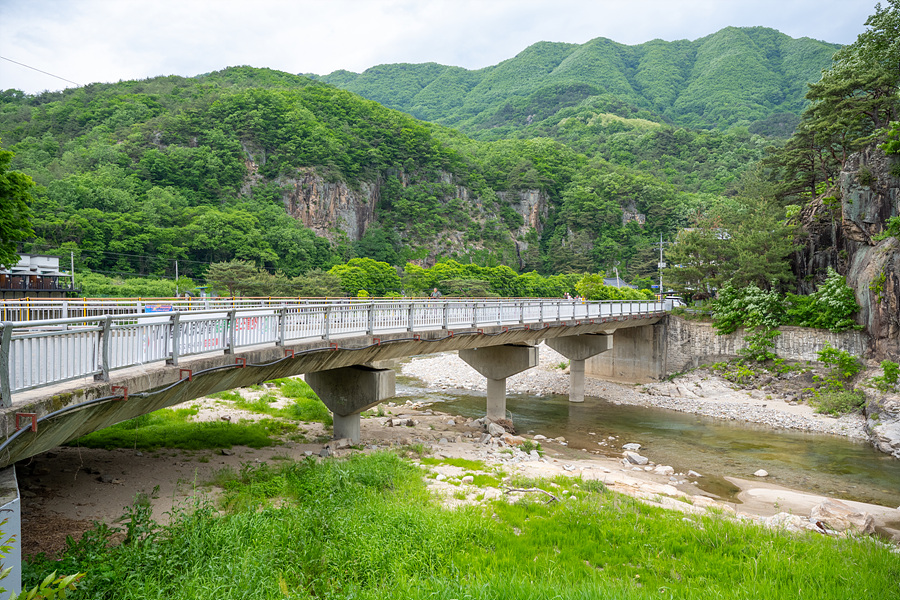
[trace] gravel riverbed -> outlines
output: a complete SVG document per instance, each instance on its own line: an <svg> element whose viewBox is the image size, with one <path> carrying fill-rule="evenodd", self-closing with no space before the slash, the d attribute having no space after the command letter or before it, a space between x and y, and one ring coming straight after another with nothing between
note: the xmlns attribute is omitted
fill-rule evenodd
<svg viewBox="0 0 900 600"><path fill-rule="evenodd" d="M838 435L861 440L867 439L864 418L859 414L850 414L837 418L818 414L807 404L788 401L776 391L737 390L725 379L706 369L699 369L669 381L638 385L627 385L587 378L585 384L585 395L602 398L614 403L662 408L729 420L749 422L779 428ZM456 389L486 391L486 380L454 353L415 358L402 366L402 374L420 380L429 387L444 390ZM540 366L507 378L507 392L536 395L568 393L569 377L566 359L545 345L540 345Z"/></svg>

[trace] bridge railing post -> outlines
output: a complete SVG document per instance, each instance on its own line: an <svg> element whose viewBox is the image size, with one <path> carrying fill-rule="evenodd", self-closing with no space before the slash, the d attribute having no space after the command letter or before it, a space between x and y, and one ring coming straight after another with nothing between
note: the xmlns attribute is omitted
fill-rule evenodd
<svg viewBox="0 0 900 600"><path fill-rule="evenodd" d="M331 304L325 304L324 328L323 337L326 341L330 341L330 332L332 316Z"/></svg>
<svg viewBox="0 0 900 600"><path fill-rule="evenodd" d="M412 332L414 329L414 307L415 305L413 301L409 302L407 317L408 323L407 331Z"/></svg>
<svg viewBox="0 0 900 600"><path fill-rule="evenodd" d="M101 369L100 373L95 375L95 379L101 381L109 381L109 343L112 315L106 315L102 321L102 328L100 334L100 357Z"/></svg>
<svg viewBox="0 0 900 600"><path fill-rule="evenodd" d="M10 350L12 331L12 322L3 322L0 326L0 358L0 406L9 407L12 405L11 392L11 378L12 374L11 369Z"/></svg>
<svg viewBox="0 0 900 600"><path fill-rule="evenodd" d="M442 308L442 325L444 330L449 330L449 307L450 305L448 301L444 300Z"/></svg>
<svg viewBox="0 0 900 600"><path fill-rule="evenodd" d="M225 354L234 354L236 345L237 338L236 315L236 309L234 308L228 311L227 324L229 333L226 347L224 351Z"/></svg>
<svg viewBox="0 0 900 600"><path fill-rule="evenodd" d="M180 341L181 337L180 326L180 312L174 312L171 318L170 326L172 330L171 338L172 342L171 358L167 359L167 363L173 365L177 366L179 362Z"/></svg>
<svg viewBox="0 0 900 600"><path fill-rule="evenodd" d="M285 342L287 310L283 305L277 312L278 316L278 335L276 341L276 346L283 346Z"/></svg>
<svg viewBox="0 0 900 600"><path fill-rule="evenodd" d="M368 304L367 319L367 335L371 336L374 335L375 321L375 302L373 301Z"/></svg>

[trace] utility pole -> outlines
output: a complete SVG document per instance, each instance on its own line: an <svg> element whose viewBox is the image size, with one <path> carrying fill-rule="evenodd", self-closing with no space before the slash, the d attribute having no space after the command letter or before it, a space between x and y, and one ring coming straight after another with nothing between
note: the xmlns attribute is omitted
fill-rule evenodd
<svg viewBox="0 0 900 600"><path fill-rule="evenodd" d="M674 242L663 242L663 237L661 232L660 236L659 247L659 260L658 264L659 274L659 287L660 301L664 300L664 294L663 281L662 270L666 267L666 263L663 260L663 247L668 244L672 244Z"/></svg>
<svg viewBox="0 0 900 600"><path fill-rule="evenodd" d="M72 283L71 287L74 292L75 289L75 281L74 258L74 252L70 251L70 270Z"/></svg>
<svg viewBox="0 0 900 600"><path fill-rule="evenodd" d="M178 265L178 261L176 258L175 263L176 284L176 297L180 296L179 295L178 278L179 278Z"/></svg>

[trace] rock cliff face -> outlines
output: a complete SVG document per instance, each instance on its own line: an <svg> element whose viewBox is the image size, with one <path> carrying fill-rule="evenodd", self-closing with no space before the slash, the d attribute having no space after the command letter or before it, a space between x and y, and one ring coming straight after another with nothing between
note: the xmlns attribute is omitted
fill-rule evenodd
<svg viewBox="0 0 900 600"><path fill-rule="evenodd" d="M874 239L885 230L887 218L900 216L900 179L889 174L891 165L900 158L896 155L888 156L875 147L849 157L840 176L840 187L807 206L801 214L802 225L808 235L802 248L795 256L794 267L799 279L802 293L811 293L823 279L829 266L846 276L848 284L853 288L861 308L857 320L870 334L869 357L878 360L888 359L896 361L900 358L900 241L895 236L880 240Z"/></svg>
<svg viewBox="0 0 900 600"><path fill-rule="evenodd" d="M318 235L333 239L342 231L352 242L360 239L368 228L375 220L375 207L379 199L379 184L361 183L358 190L352 190L344 182L330 183L325 181L312 170L298 173L298 178L283 179L278 182L286 189L282 199L289 214L313 230Z"/></svg>
<svg viewBox="0 0 900 600"><path fill-rule="evenodd" d="M282 200L288 213L321 236L333 240L343 237L350 241L360 240L369 227L377 223L375 208L380 201L382 181L360 182L355 189L342 182L327 182L312 169L298 171L296 177L278 179L276 183L284 190ZM528 249L528 244L517 239L527 235L533 227L540 236L548 214L549 200L545 193L534 190L498 192L500 200L507 203L523 217L523 225L509 232L510 242L515 244L520 253ZM465 252L476 247L465 243L465 231L447 230L431 242L428 257L423 262L423 266L431 266L439 256ZM452 175L444 174L441 182L453 185L455 193L445 198L445 202L457 199L472 208L473 219L484 221L494 216L484 206L480 198L473 196L467 188L454 183ZM251 160L248 164L249 176L245 186L245 194L252 186L262 183ZM408 185L408 179L400 174L401 185Z"/></svg>

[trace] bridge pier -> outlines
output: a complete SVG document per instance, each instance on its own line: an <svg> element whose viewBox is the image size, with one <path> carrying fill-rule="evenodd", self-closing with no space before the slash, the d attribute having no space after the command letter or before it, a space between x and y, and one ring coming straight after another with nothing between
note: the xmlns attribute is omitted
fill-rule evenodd
<svg viewBox="0 0 900 600"><path fill-rule="evenodd" d="M538 365L538 347L528 345L501 345L469 349L461 349L458 356L487 379L487 397L486 416L493 420L506 418L506 378Z"/></svg>
<svg viewBox="0 0 900 600"><path fill-rule="evenodd" d="M569 402L584 402L585 368L585 361L589 358L612 349L613 345L613 336L609 334L586 334L581 335L552 338L545 340L548 346L569 359L570 381Z"/></svg>
<svg viewBox="0 0 900 600"><path fill-rule="evenodd" d="M360 413L395 395L395 372L390 369L376 369L358 365L334 369L310 372L305 375L305 380L333 414L334 439L348 438L357 444L360 440Z"/></svg>

